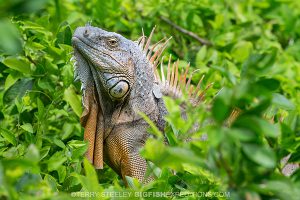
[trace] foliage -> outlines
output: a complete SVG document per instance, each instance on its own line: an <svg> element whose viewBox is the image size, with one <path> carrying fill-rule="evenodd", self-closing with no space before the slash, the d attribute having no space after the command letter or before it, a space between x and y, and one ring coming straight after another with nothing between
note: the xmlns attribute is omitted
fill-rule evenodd
<svg viewBox="0 0 300 200"><path fill-rule="evenodd" d="M139 199L139 195L162 194L174 195L162 198L221 199L227 198L238 199L297 199L300 195L300 171L298 170L290 176L284 176L281 172L283 165L279 160L290 153L290 162L299 163L300 154L300 53L300 4L292 0L205 0L201 1L151 0L146 1L122 0L51 0L47 1L25 0L6 1L0 0L0 159L0 197L9 199L56 198L74 199L83 197L100 198L114 194L132 195ZM129 188L125 188L124 184L116 174L106 166L104 170L96 172L83 157L87 147L83 139L83 131L79 123L81 111L80 84L73 82L73 67L70 61L72 50L70 42L72 33L76 27L84 25L87 21L92 21L93 25L120 33L132 39L137 39L141 34L141 28L147 36L155 24L158 30L154 38L155 42L165 36L173 36L165 55L172 53L173 60L181 59L179 68L183 69L189 60L194 69L200 69L193 77L192 83L196 83L202 75L206 74L202 87L214 81L212 89L208 90L206 102L195 109L188 105L187 110L188 121L182 119L179 106L183 99L175 100L165 99L169 114L166 118L168 125L165 132L169 145L164 145L164 139L156 128L151 128L156 137L148 139L141 153L149 161L150 173L155 176L156 180L144 186L128 176ZM181 27L211 41L212 45L206 46L174 28L161 19L165 17ZM230 127L227 118L233 109L241 110L240 114ZM91 193L70 193L79 191L88 191ZM195 123L201 128L195 129Z"/></svg>

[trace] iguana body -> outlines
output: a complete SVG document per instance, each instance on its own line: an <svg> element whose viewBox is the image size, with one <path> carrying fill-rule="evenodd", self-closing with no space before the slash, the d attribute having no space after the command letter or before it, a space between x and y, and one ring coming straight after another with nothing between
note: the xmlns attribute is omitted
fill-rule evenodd
<svg viewBox="0 0 300 200"><path fill-rule="evenodd" d="M164 122L163 118L166 113L166 109L161 95L178 96L180 92L179 88L179 84L189 86L191 79L186 82L187 71L180 77L178 77L178 66L175 62L171 70L171 61L168 66L167 81L163 76L162 81L159 77L156 70L160 56L166 45L168 40L164 42L162 46L153 53L155 46L151 49L149 49L152 32L147 41L143 35L137 43L129 40L118 34L112 32L108 32L98 28L87 25L86 26L77 28L73 36L72 41L74 49L74 55L76 60L75 75L82 83L84 111L81 118L81 122L85 129L84 138L89 142L88 149L86 156L93 163L96 168L103 168L103 160L120 175L124 179L126 175L137 178L141 181L145 181L144 176L147 168L145 160L139 155L139 151L149 136L147 132L148 125L140 115L139 112L145 113L160 129L164 129ZM192 95L195 103L201 100L204 95L197 96L200 88L199 85Z"/></svg>

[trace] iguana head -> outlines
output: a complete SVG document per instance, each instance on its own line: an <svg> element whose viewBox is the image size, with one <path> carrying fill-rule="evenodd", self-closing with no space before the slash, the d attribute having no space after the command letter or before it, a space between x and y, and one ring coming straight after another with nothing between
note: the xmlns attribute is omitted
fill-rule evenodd
<svg viewBox="0 0 300 200"><path fill-rule="evenodd" d="M77 63L77 67L75 71L82 83L84 88L85 88L92 79L100 84L105 89L109 96L114 101L124 99L129 93L135 81L134 72L135 54L139 47L132 41L127 39L120 35L113 32L108 32L99 28L86 25L87 26L77 28L73 35L72 42L74 48L74 52Z"/></svg>

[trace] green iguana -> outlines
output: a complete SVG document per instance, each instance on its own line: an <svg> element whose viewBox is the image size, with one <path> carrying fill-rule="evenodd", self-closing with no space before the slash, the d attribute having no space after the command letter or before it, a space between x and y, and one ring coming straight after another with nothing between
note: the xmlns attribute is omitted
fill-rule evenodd
<svg viewBox="0 0 300 200"><path fill-rule="evenodd" d="M161 55L170 39L162 40L155 44L150 46L151 40L154 30L153 29L148 39L144 35L137 41L131 41L116 33L107 31L87 24L86 26L77 28L73 35L72 42L74 48L75 66L75 80L80 80L82 84L84 110L81 117L81 124L85 129L84 134L84 138L88 143L88 149L86 155L87 159L98 169L103 169L103 160L125 180L125 176L129 176L137 178L140 182L145 182L150 181L145 179L145 174L147 167L146 160L140 156L139 151L149 136L147 132L148 125L140 115L139 112L144 112L162 131L165 125L164 116L167 112L162 97L164 95L176 98L182 95L181 89L188 91L191 103L195 106L199 104L203 99L205 92L211 85L207 86L204 91L199 91L203 76L195 88L191 86L191 81L192 75L187 79L189 65L183 74L178 74L178 62L171 64L171 56L168 63L167 75L161 69L161 75L160 77L157 68L161 59ZM240 111L234 110L228 120L229 125L236 117Z"/></svg>
<svg viewBox="0 0 300 200"><path fill-rule="evenodd" d="M88 24L84 27L77 28L73 35L72 42L74 49L74 56L76 60L75 67L75 79L79 79L82 83L84 112L81 117L81 125L85 127L84 138L88 143L88 150L86 156L91 163L98 169L103 168L103 160L124 179L128 176L134 177L145 182L144 177L147 167L146 161L139 155L139 151L149 136L147 132L148 125L138 113L143 111L162 131L165 125L164 116L167 112L162 97L164 95L175 97L181 96L180 86L184 85L189 90L192 76L186 81L188 72L188 66L184 74L179 76L178 69L178 62L171 64L171 56L169 60L166 79L163 72L161 79L156 69L159 64L161 55L169 40L161 41L149 48L154 29L152 31L148 39L144 35L137 41L131 41L118 34L106 31ZM191 101L195 106L203 99L204 93L200 91L201 78L198 85L190 94Z"/></svg>

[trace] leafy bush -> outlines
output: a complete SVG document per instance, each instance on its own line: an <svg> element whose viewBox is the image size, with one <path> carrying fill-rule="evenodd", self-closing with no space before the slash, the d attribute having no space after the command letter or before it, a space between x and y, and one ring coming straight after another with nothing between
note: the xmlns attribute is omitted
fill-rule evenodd
<svg viewBox="0 0 300 200"><path fill-rule="evenodd" d="M300 195L300 173L299 169L289 176L284 176L281 171L284 166L280 159L290 154L289 162L299 163L300 141L300 91L300 4L296 1L260 0L210 0L200 1L150 0L146 2L129 0L92 0L87 2L80 0L18 1L0 2L0 135L0 197L5 199L60 198L70 199L86 197L93 198L151 198L155 195L165 195L160 198L223 199L297 199ZM80 83L73 83L73 67L70 60L72 52L71 37L73 30L91 20L93 25L120 33L129 38L136 39L140 36L142 27L147 36L155 24L157 29L154 40L158 40L165 36L174 36L165 54L172 53L174 61L180 59L179 66L182 70L189 60L193 69L200 69L193 77L192 82L196 83L204 73L203 88L214 81L213 87L206 92L206 101L197 108L187 107L188 121L183 120L178 106L184 99L174 100L166 98L166 105L170 114L166 118L168 124L164 133L170 145L164 145L164 135L152 126L150 132L157 136L149 139L141 153L149 162L150 172L158 178L145 186L128 177L130 187L126 188L118 176L106 166L104 170L97 171L83 158L88 145L83 140L83 130L78 122L81 111ZM228 119L233 109L239 110L241 114L229 127ZM181 31L186 30L208 41L208 45L204 45L192 36ZM178 25L180 30L174 28L174 24ZM198 124L199 128L195 129L193 124Z"/></svg>

